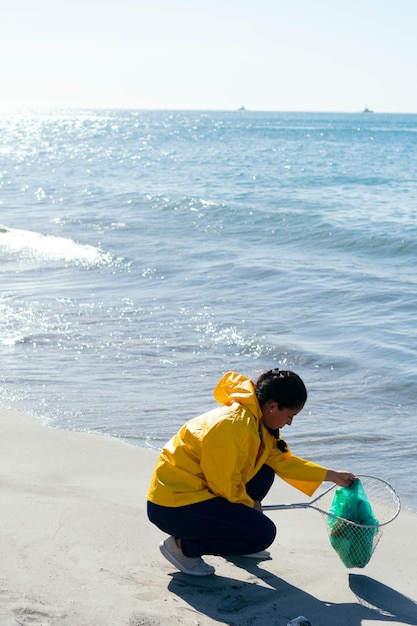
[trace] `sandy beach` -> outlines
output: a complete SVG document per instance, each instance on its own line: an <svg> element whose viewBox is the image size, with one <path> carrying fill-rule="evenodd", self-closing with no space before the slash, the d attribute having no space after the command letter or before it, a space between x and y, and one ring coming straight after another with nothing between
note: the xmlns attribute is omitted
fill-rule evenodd
<svg viewBox="0 0 417 626"><path fill-rule="evenodd" d="M369 564L362 570L347 570L331 547L321 515L313 510L273 511L269 513L278 526L277 540L270 549L272 559L261 562L240 558L205 557L216 569L216 575L199 579L178 572L159 554L158 543L165 536L147 521L145 501L148 483L158 453L100 435L51 429L29 415L4 409L0 413L1 432L0 447L0 517L1 555L0 578L0 626L156 626L170 624L193 626L220 624L239 626L269 625L286 626L288 621L300 615L307 617L313 626L364 626L380 624L417 625L416 542L417 516L405 510L386 529ZM298 492L277 479L268 501L288 502L301 500Z"/></svg>

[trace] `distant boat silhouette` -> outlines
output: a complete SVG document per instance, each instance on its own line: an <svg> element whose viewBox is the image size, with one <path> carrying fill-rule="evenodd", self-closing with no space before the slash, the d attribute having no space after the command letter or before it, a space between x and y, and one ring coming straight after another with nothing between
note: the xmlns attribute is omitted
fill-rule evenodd
<svg viewBox="0 0 417 626"><path fill-rule="evenodd" d="M237 110L240 111L244 111L247 109L243 106L242 106Z"/></svg>
<svg viewBox="0 0 417 626"><path fill-rule="evenodd" d="M365 113L372 113L374 112L367 107L365 107L362 112Z"/></svg>

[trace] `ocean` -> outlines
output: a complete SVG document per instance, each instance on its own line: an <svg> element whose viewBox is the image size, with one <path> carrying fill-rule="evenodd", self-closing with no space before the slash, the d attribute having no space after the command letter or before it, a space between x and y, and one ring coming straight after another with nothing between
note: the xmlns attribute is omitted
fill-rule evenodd
<svg viewBox="0 0 417 626"><path fill-rule="evenodd" d="M223 373L231 369L255 378L271 366L292 369L301 375L310 393L305 409L283 433L295 454L332 467L378 476L393 484L406 507L417 512L413 472L417 467L416 377L417 355L417 115L364 113L350 114L253 112L95 110L64 110L3 113L0 117L0 405L28 412L56 428L97 432L141 446L159 449L186 419L215 407L212 391Z"/></svg>

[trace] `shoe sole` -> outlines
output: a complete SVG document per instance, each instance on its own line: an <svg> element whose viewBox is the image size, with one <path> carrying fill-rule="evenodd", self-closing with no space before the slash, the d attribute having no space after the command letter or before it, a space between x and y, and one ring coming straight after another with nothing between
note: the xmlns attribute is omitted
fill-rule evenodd
<svg viewBox="0 0 417 626"><path fill-rule="evenodd" d="M271 556L269 552L263 553L261 552L259 553L245 554L240 556L245 558L249 558L257 560L270 560L271 558Z"/></svg>
<svg viewBox="0 0 417 626"><path fill-rule="evenodd" d="M177 568L184 573L194 576L206 576L214 574L214 568L210 571L205 572L193 570L189 570L168 551L163 542L159 546L161 552L166 559Z"/></svg>

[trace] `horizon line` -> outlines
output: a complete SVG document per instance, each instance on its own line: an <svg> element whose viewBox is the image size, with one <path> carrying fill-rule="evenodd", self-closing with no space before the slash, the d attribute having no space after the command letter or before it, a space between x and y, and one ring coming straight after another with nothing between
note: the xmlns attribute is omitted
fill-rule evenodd
<svg viewBox="0 0 417 626"><path fill-rule="evenodd" d="M0 105L0 113L22 112L65 111L65 110L78 111L86 110L113 111L170 112L191 112L232 113L240 113L243 115L247 113L267 113L290 114L341 114L356 115L361 114L369 116L381 114L386 115L415 115L417 112L413 111L397 111L371 110L366 107L360 110L326 110L292 109L252 109L244 107L230 108L205 108L183 107L145 107L122 105L113 106L109 105L71 104L30 104L32 105L18 103L12 104L4 103Z"/></svg>

